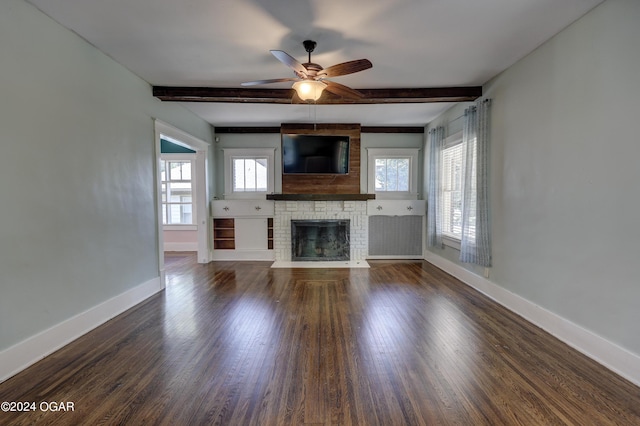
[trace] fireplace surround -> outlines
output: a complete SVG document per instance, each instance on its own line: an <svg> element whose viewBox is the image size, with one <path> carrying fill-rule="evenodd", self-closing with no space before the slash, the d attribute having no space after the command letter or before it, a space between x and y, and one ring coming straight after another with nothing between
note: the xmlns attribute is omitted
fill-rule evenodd
<svg viewBox="0 0 640 426"><path fill-rule="evenodd" d="M296 201L292 200L282 201L275 200L274 231L273 229L274 241L275 267L286 267L286 265L300 267L318 267L340 264L347 267L368 267L366 260L368 245L367 201L363 200L325 201ZM293 261L292 256L293 245L292 232L292 221L302 221L300 220L317 221L348 221L349 225L348 242L349 240L348 260L335 261L324 258L306 261ZM325 253L329 252L325 248Z"/></svg>

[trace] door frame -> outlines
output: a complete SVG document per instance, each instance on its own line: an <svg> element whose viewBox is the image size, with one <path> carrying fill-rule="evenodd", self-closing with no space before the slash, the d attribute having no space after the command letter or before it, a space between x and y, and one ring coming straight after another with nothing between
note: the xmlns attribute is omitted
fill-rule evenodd
<svg viewBox="0 0 640 426"><path fill-rule="evenodd" d="M156 119L154 120L155 138L156 198L157 235L159 270L162 288L165 286L164 245L162 213L161 183L160 172L161 148L161 140L162 136L169 138L172 142L190 149L196 151L195 170L195 193L196 209L195 214L196 218L198 247L197 252L197 263L208 263L211 259L211 253L208 222L209 218L208 210L209 188L207 177L208 164L210 144L168 124Z"/></svg>

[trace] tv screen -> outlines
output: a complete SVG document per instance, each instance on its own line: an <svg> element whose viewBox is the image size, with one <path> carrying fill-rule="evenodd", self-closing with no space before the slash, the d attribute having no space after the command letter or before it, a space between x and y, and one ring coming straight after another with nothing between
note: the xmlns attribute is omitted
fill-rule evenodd
<svg viewBox="0 0 640 426"><path fill-rule="evenodd" d="M349 164L349 136L322 135L310 135L282 134L283 174L348 174Z"/></svg>

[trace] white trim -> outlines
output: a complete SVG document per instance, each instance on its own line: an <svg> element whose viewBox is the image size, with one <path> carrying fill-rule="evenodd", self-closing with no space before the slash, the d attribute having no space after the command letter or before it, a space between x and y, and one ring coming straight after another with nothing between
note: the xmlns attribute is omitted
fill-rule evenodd
<svg viewBox="0 0 640 426"><path fill-rule="evenodd" d="M459 131L450 135L446 138L444 140L443 147L444 149L449 148L458 144L462 143L463 135L463 131Z"/></svg>
<svg viewBox="0 0 640 426"><path fill-rule="evenodd" d="M164 252L171 251L189 251L196 252L198 248L198 242L168 242L164 241Z"/></svg>
<svg viewBox="0 0 640 426"><path fill-rule="evenodd" d="M160 120L156 119L154 121L155 127L157 132L171 139L171 142L190 149L198 151L199 150L209 150L209 144L183 131Z"/></svg>
<svg viewBox="0 0 640 426"><path fill-rule="evenodd" d="M167 125L159 120L154 120L154 129L155 139L154 143L155 147L155 179L156 201L156 226L158 259L160 282L161 288L166 288L166 276L164 258L164 243L162 191L161 166L161 140L163 135L162 130Z"/></svg>
<svg viewBox="0 0 640 426"><path fill-rule="evenodd" d="M223 148L224 162L224 186L225 190L224 199L263 199L266 195L274 192L275 178L275 152L276 148ZM238 158L246 158L267 157L267 187L265 191L259 191L233 192L233 159Z"/></svg>
<svg viewBox="0 0 640 426"><path fill-rule="evenodd" d="M97 327L162 290L160 277L156 277L103 302L52 327L26 339L0 352L0 382L2 382Z"/></svg>
<svg viewBox="0 0 640 426"><path fill-rule="evenodd" d="M457 250L460 251L461 249L461 240L458 238L456 238L446 234L442 234L442 242L443 246L447 246Z"/></svg>
<svg viewBox="0 0 640 426"><path fill-rule="evenodd" d="M162 217L160 170L159 164L161 155L178 155L176 154L162 154L160 140L162 136L169 139L174 143L196 151L195 156L195 174L192 178L195 190L194 198L195 202L195 223L198 227L197 232L198 245L197 250L197 263L208 263L211 259L212 248L209 221L208 203L209 197L207 181L207 166L209 155L210 144L157 119L154 120L156 153L156 173L157 221L159 273L163 289L165 285L164 254L164 243ZM186 155L195 155L190 153Z"/></svg>
<svg viewBox="0 0 640 426"><path fill-rule="evenodd" d="M429 251L425 251L425 260L455 277L464 283L486 295L498 303L539 327L590 358L635 384L640 386L640 356L635 354L552 312L545 309L522 297L511 292L500 286L465 269L459 265Z"/></svg>
<svg viewBox="0 0 640 426"><path fill-rule="evenodd" d="M423 258L422 256L418 255L367 255L366 259L369 260L422 260Z"/></svg>
<svg viewBox="0 0 640 426"><path fill-rule="evenodd" d="M419 148L367 148L367 192L371 194L376 194L376 199L417 199L418 195L417 190L418 186ZM409 158L409 191L375 191L375 165L374 163L376 158Z"/></svg>

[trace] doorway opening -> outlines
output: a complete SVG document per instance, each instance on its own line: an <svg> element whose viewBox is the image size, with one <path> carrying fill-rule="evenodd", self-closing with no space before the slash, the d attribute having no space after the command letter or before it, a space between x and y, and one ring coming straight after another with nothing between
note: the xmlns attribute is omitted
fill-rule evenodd
<svg viewBox="0 0 640 426"><path fill-rule="evenodd" d="M164 236L165 228L169 229L174 228L184 231L191 231L196 233L195 244L188 246L196 249L198 263L209 263L211 256L207 203L209 198L208 193L207 172L210 144L156 119L155 124L156 154L156 161L158 244L158 251L159 269L162 286L165 286L165 271L164 262L165 240ZM162 154L163 141L168 142L189 152L177 152ZM185 188L188 181L190 189ZM179 223L186 221L191 223ZM174 190L172 196L172 185Z"/></svg>

